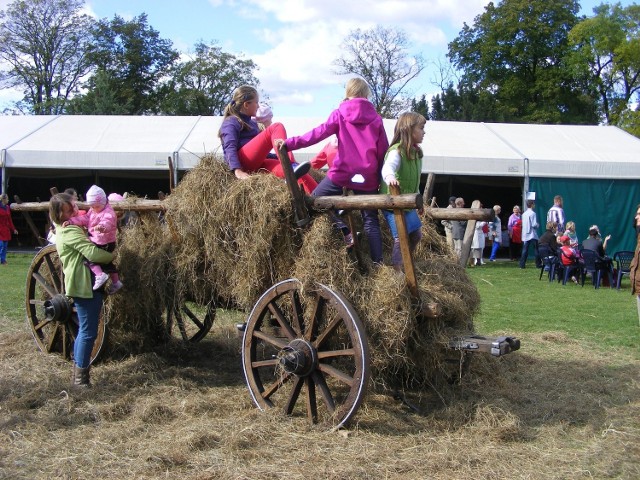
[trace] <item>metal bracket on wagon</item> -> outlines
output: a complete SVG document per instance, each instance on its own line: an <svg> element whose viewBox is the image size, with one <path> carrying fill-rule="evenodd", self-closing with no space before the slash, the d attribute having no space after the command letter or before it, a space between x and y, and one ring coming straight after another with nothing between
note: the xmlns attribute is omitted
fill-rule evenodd
<svg viewBox="0 0 640 480"><path fill-rule="evenodd" d="M451 339L449 343L448 347L455 350L461 350L471 352L476 352L489 353L493 356L499 357L520 349L520 340L515 337L504 336L498 337L487 337L475 335L476 336L456 337Z"/></svg>

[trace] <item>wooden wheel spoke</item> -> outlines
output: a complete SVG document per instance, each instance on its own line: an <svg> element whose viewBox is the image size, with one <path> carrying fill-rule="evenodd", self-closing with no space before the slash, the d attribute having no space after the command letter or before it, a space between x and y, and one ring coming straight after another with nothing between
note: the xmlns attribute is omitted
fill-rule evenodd
<svg viewBox="0 0 640 480"><path fill-rule="evenodd" d="M350 376L330 365L321 363L318 368L322 372L328 375L349 386L352 386L354 382L354 378Z"/></svg>
<svg viewBox="0 0 640 480"><path fill-rule="evenodd" d="M304 337L307 341L311 341L315 337L317 333L317 326L326 306L326 302L324 298L320 296L316 296L311 309L311 314L308 319L310 319L305 332Z"/></svg>
<svg viewBox="0 0 640 480"><path fill-rule="evenodd" d="M337 350L325 351L318 351L318 357L320 360L332 358L336 357L349 356L355 356L355 349L352 348L348 349Z"/></svg>
<svg viewBox="0 0 640 480"><path fill-rule="evenodd" d="M34 331L39 331L51 322L51 319L46 319L46 317L43 321L33 326Z"/></svg>
<svg viewBox="0 0 640 480"><path fill-rule="evenodd" d="M58 293L54 287L50 285L48 281L41 275L37 272L33 272L32 276L46 291L50 296L51 297L53 297Z"/></svg>
<svg viewBox="0 0 640 480"><path fill-rule="evenodd" d="M46 346L46 349L47 353L51 353L53 351L53 347L60 328L59 324L56 324L52 333Z"/></svg>
<svg viewBox="0 0 640 480"><path fill-rule="evenodd" d="M287 320L284 314L278 305L273 301L268 304L268 308L271 313L276 319L279 325L284 331L286 335L290 340L296 338L296 334Z"/></svg>
<svg viewBox="0 0 640 480"><path fill-rule="evenodd" d="M185 341L188 337L184 323L184 321L181 314L177 309L175 312L175 320L180 332L182 337Z"/></svg>
<svg viewBox="0 0 640 480"><path fill-rule="evenodd" d="M280 349L284 348L288 343L288 342L283 339L277 338L273 336L267 334L259 330L254 330L253 334L255 337L263 341Z"/></svg>
<svg viewBox="0 0 640 480"><path fill-rule="evenodd" d="M191 320L199 329L203 329L204 325L190 309L185 305L182 310Z"/></svg>
<svg viewBox="0 0 640 480"><path fill-rule="evenodd" d="M317 337L314 342L314 346L319 349L320 349L322 345L331 335L339 326L342 323L343 319L339 317L337 317L332 320L322 332Z"/></svg>
<svg viewBox="0 0 640 480"><path fill-rule="evenodd" d="M292 413L304 383L303 379L299 377L293 377L293 384L289 393L287 400L284 404L284 413L288 415Z"/></svg>
<svg viewBox="0 0 640 480"><path fill-rule="evenodd" d="M252 368L256 368L271 367L275 368L279 363L279 360L276 358L272 358L274 359L269 359L251 362L251 364Z"/></svg>
<svg viewBox="0 0 640 480"><path fill-rule="evenodd" d="M296 337L301 337L303 333L304 314L300 298L299 292L295 290L290 291L291 303L293 308L292 317L292 321L294 329L296 333Z"/></svg>
<svg viewBox="0 0 640 480"><path fill-rule="evenodd" d="M305 378L306 387L306 397L305 395L307 416L310 423L317 423L318 419L318 409L314 381L311 376Z"/></svg>
<svg viewBox="0 0 640 480"><path fill-rule="evenodd" d="M289 374L284 374L283 376L278 378L271 384L269 388L265 389L261 394L263 398L267 400L273 395L281 388L293 377Z"/></svg>
<svg viewBox="0 0 640 480"><path fill-rule="evenodd" d="M333 413L335 410L335 402L332 395L330 390L324 378L320 373L314 372L313 377L315 383L318 387L320 391L321 396L326 406L330 413Z"/></svg>
<svg viewBox="0 0 640 480"><path fill-rule="evenodd" d="M59 292L62 291L62 278L56 274L57 270L50 255L46 255L44 258L47 264L49 271L51 274L52 281L54 282L56 290Z"/></svg>

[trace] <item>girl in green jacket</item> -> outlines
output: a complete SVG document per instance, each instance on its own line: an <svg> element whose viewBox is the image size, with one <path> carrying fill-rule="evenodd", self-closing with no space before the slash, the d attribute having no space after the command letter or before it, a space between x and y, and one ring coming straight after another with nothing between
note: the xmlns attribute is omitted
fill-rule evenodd
<svg viewBox="0 0 640 480"><path fill-rule="evenodd" d="M423 154L420 144L424 140L426 119L420 114L413 112L407 112L399 115L394 131L394 136L386 155L382 170L383 182L379 191L384 194L388 194L390 185L398 185L402 194L418 193L419 189ZM422 236L419 212L414 209L405 212L405 220L409 236L410 250L413 252L420 241ZM392 265L397 271L402 271L402 260L398 235L393 212L389 210L383 210L383 214L390 228L394 241L392 253Z"/></svg>

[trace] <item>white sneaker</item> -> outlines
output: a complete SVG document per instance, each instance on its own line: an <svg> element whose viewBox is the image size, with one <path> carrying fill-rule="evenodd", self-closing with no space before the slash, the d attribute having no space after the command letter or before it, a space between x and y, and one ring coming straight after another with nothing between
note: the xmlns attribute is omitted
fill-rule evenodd
<svg viewBox="0 0 640 480"><path fill-rule="evenodd" d="M96 276L95 282L93 288L94 291L97 290L104 285L109 278L108 274L103 272L99 275Z"/></svg>
<svg viewBox="0 0 640 480"><path fill-rule="evenodd" d="M110 295L112 295L119 291L123 286L122 282L120 280L116 281L118 282L112 283L107 292Z"/></svg>

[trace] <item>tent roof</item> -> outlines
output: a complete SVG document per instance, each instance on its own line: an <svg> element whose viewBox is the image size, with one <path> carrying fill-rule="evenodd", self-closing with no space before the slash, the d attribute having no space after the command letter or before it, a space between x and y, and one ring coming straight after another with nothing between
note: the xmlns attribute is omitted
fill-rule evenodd
<svg viewBox="0 0 640 480"><path fill-rule="evenodd" d="M167 116L0 116L0 144L3 166L10 168L37 169L166 170L169 156L180 170L192 169L204 154L222 154L218 132L223 117ZM640 178L640 140L615 127L591 126L537 125L430 121L425 128L423 173L524 177L526 168L531 177L574 178ZM327 119L282 117L275 119L285 124L289 136L301 135ZM309 160L322 148L325 142L295 152L299 161ZM384 120L387 136L391 139L396 120Z"/></svg>

